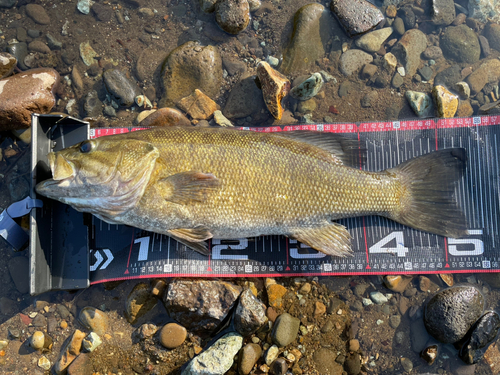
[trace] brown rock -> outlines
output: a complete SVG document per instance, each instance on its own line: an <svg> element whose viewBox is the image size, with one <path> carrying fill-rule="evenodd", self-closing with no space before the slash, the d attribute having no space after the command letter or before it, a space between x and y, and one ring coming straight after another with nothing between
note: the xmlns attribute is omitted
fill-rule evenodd
<svg viewBox="0 0 500 375"><path fill-rule="evenodd" d="M485 61L474 71L467 77L466 81L469 85L471 90L471 94L475 95L482 90L484 86L488 83L498 81L500 77L500 61L497 59L491 59Z"/></svg>
<svg viewBox="0 0 500 375"><path fill-rule="evenodd" d="M281 309L282 307L283 302L283 298L287 290L284 286L277 284L272 284L267 287L268 302L270 306L276 308Z"/></svg>
<svg viewBox="0 0 500 375"><path fill-rule="evenodd" d="M165 348L169 349L173 349L183 344L187 336L187 330L182 326L176 323L168 323L161 329L159 339L160 337L160 342Z"/></svg>
<svg viewBox="0 0 500 375"><path fill-rule="evenodd" d="M320 301L316 301L315 304L314 315L317 316L323 315L326 311L326 306L321 302Z"/></svg>
<svg viewBox="0 0 500 375"><path fill-rule="evenodd" d="M25 9L26 11L26 15L35 21L35 23L43 25L46 25L50 23L50 18L45 10L41 5L35 4L27 4Z"/></svg>
<svg viewBox="0 0 500 375"><path fill-rule="evenodd" d="M500 51L500 25L496 23L488 23L485 28L484 33L485 37L488 39L489 45L490 47Z"/></svg>
<svg viewBox="0 0 500 375"><path fill-rule="evenodd" d="M156 306L158 299L151 294L149 284L145 283L137 283L129 294L126 301L126 317L129 322L133 324L141 317L151 310Z"/></svg>
<svg viewBox="0 0 500 375"><path fill-rule="evenodd" d="M404 66L407 75L411 77L415 74L420 63L420 56L427 46L427 39L424 33L417 29L412 29L405 32L405 33L400 40L391 51Z"/></svg>
<svg viewBox="0 0 500 375"><path fill-rule="evenodd" d="M82 342L86 334L77 329L73 334L71 338L61 352L62 353L58 360L54 365L52 371L57 375L66 373L67 368L80 353Z"/></svg>
<svg viewBox="0 0 500 375"><path fill-rule="evenodd" d="M89 354L84 353L80 353L76 358L70 365L67 370L67 375L87 375L93 373L93 367L91 362L89 358Z"/></svg>
<svg viewBox="0 0 500 375"><path fill-rule="evenodd" d="M384 20L384 17L381 11L374 5L365 0L333 0L331 3L331 9L347 33L351 37L364 33L374 28Z"/></svg>
<svg viewBox="0 0 500 375"><path fill-rule="evenodd" d="M108 318L106 313L100 310L90 306L87 306L82 309L79 314L79 320L84 326L102 336L106 333L108 326Z"/></svg>
<svg viewBox="0 0 500 375"><path fill-rule="evenodd" d="M55 70L46 68L34 69L0 80L0 131L25 128L31 126L31 113L37 113L43 114L49 113L55 104L54 92L60 79L59 75Z"/></svg>
<svg viewBox="0 0 500 375"><path fill-rule="evenodd" d="M0 79L2 79L9 76L14 70L17 63L17 59L13 56L10 54L6 52L0 52Z"/></svg>
<svg viewBox="0 0 500 375"><path fill-rule="evenodd" d="M458 105L457 114L458 117L469 117L473 115L474 111L471 105L469 100L460 100Z"/></svg>
<svg viewBox="0 0 500 375"><path fill-rule="evenodd" d="M397 10L396 6L392 5L388 5L386 9L386 13L387 17L394 18L395 18L397 14Z"/></svg>
<svg viewBox="0 0 500 375"><path fill-rule="evenodd" d="M197 89L190 95L186 97L181 99L177 104L177 106L193 118L193 119L202 120L210 118L217 109L217 105L214 101Z"/></svg>
<svg viewBox="0 0 500 375"><path fill-rule="evenodd" d="M383 281L385 286L389 289L395 292L403 293L409 283L411 282L412 278L411 276L401 275L386 275L388 276L384 276Z"/></svg>
<svg viewBox="0 0 500 375"><path fill-rule="evenodd" d="M217 24L225 31L231 34L237 34L245 29L249 25L250 17L249 4L247 0L218 0L215 5L216 19Z"/></svg>
<svg viewBox="0 0 500 375"><path fill-rule="evenodd" d="M499 344L500 343L496 342L489 346L484 355L484 359L488 366L492 374L498 374L500 371L500 355Z"/></svg>
<svg viewBox="0 0 500 375"><path fill-rule="evenodd" d="M49 47L43 42L39 40L35 40L28 45L28 50L32 52L46 53L50 53L51 52Z"/></svg>
<svg viewBox="0 0 500 375"><path fill-rule="evenodd" d="M191 126L191 122L187 119L185 115L180 112L179 110L171 108L161 108L156 111L148 116L140 122L140 126L152 127L161 126Z"/></svg>
<svg viewBox="0 0 500 375"><path fill-rule="evenodd" d="M452 93L447 89L444 86L438 85L434 86L432 92L437 109L439 117L445 118L449 118L453 117L457 111L458 105L458 96Z"/></svg>
<svg viewBox="0 0 500 375"><path fill-rule="evenodd" d="M258 64L257 70L257 74L261 84L264 101L268 109L275 119L281 119L284 110L281 104L282 99L287 95L290 89L290 81L280 73L272 68L268 63L263 61Z"/></svg>

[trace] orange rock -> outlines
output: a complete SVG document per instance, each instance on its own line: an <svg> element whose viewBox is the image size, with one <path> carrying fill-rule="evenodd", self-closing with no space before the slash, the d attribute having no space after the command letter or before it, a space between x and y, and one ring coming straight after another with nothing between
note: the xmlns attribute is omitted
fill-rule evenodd
<svg viewBox="0 0 500 375"><path fill-rule="evenodd" d="M53 371L57 375L66 373L66 369L71 363L80 353L82 342L86 334L76 329L70 340L63 350L61 355L57 362L54 364Z"/></svg>
<svg viewBox="0 0 500 375"><path fill-rule="evenodd" d="M448 89L441 85L433 86L432 92L436 105L439 117L446 118L450 118L454 117L458 107L458 96L450 92Z"/></svg>
<svg viewBox="0 0 500 375"><path fill-rule="evenodd" d="M316 316L323 315L326 311L326 307L322 302L318 301L316 301L315 306L314 315Z"/></svg>
<svg viewBox="0 0 500 375"><path fill-rule="evenodd" d="M191 122L178 110L171 108L160 108L155 112L148 116L138 124L141 126L151 127L156 126L191 126Z"/></svg>
<svg viewBox="0 0 500 375"><path fill-rule="evenodd" d="M271 67L267 62L262 61L258 64L257 71L257 75L260 81L263 95L264 101L268 109L275 119L281 119L284 110L281 104L282 99L287 95L290 89L290 81L283 75Z"/></svg>
<svg viewBox="0 0 500 375"><path fill-rule="evenodd" d="M176 105L194 119L201 120L207 119L212 116L214 112L218 109L216 103L209 97L199 90L195 88L195 91L190 95L181 99Z"/></svg>
<svg viewBox="0 0 500 375"><path fill-rule="evenodd" d="M283 302L283 297L287 291L287 290L284 286L277 284L273 284L268 287L267 290L269 304L271 307L278 308L282 308Z"/></svg>

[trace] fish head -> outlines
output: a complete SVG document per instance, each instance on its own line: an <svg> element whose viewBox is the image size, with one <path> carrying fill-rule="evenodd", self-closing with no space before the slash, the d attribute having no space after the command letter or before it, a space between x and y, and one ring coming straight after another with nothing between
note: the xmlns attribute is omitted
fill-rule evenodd
<svg viewBox="0 0 500 375"><path fill-rule="evenodd" d="M37 193L70 205L80 211L108 217L119 214L133 207L140 199L148 183L160 152L154 146L147 142L139 140L107 137L104 137L85 141L57 152L48 153L48 160L53 177L36 185Z"/></svg>

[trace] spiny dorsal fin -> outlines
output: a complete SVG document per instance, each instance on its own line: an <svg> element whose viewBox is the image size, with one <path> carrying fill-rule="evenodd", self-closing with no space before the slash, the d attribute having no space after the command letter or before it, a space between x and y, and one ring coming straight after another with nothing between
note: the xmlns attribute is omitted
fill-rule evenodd
<svg viewBox="0 0 500 375"><path fill-rule="evenodd" d="M220 186L220 182L213 174L200 172L188 171L169 176L157 182L158 188L164 199L177 204L187 204L193 202L203 202L206 198L210 191L214 190Z"/></svg>
<svg viewBox="0 0 500 375"><path fill-rule="evenodd" d="M358 168L363 165L366 159L366 149L360 146L357 139L351 139L339 134L314 131L294 131L275 133L277 135L286 137L318 147L332 154L338 162L344 165L356 168Z"/></svg>

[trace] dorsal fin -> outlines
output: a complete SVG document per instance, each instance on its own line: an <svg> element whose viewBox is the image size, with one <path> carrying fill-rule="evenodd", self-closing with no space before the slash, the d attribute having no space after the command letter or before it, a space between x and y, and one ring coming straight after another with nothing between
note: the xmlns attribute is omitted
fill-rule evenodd
<svg viewBox="0 0 500 375"><path fill-rule="evenodd" d="M296 131L273 133L282 136L283 136L318 147L330 153L341 163L346 166L357 168L365 164L367 150L359 144L358 139L351 139L339 134L314 131L305 131L300 130Z"/></svg>

